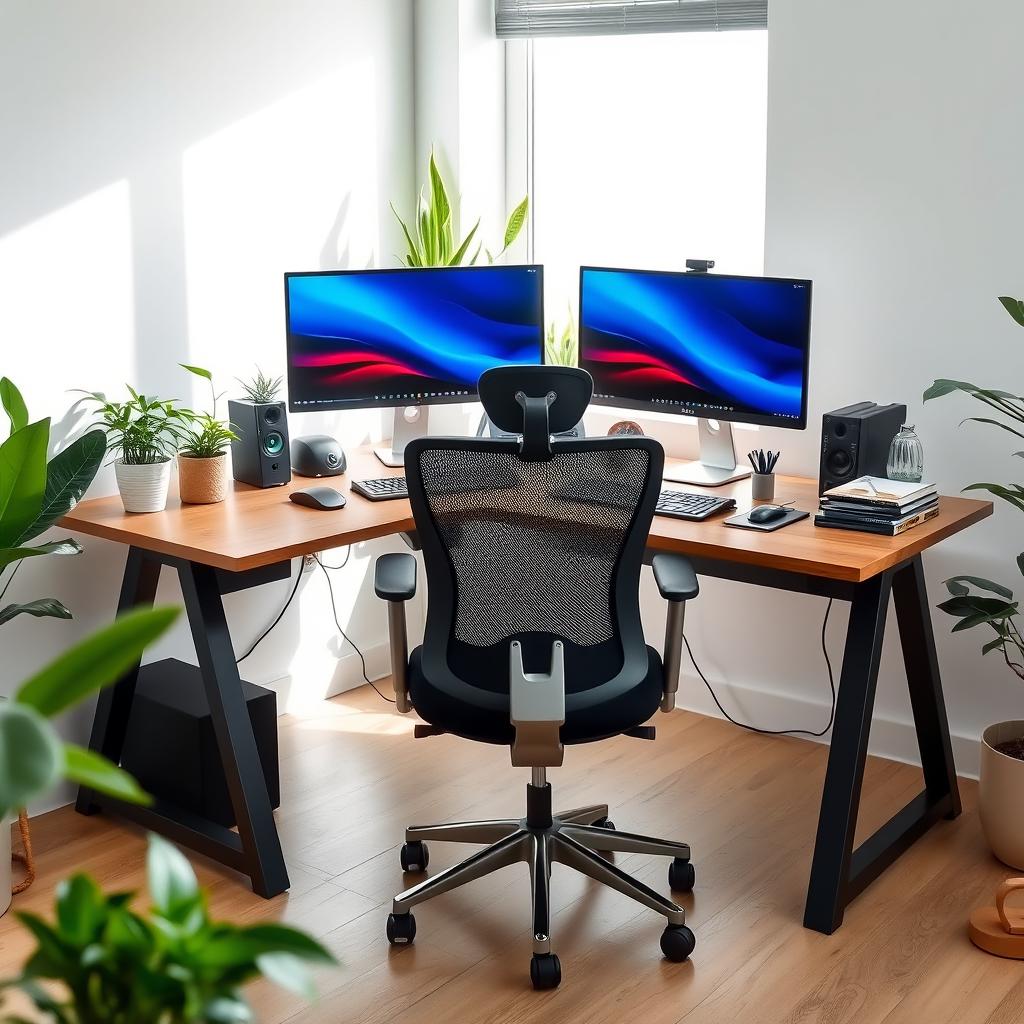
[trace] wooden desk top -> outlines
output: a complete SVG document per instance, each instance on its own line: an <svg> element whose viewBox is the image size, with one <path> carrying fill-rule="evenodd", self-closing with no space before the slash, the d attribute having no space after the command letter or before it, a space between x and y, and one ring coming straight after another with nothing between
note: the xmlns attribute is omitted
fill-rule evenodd
<svg viewBox="0 0 1024 1024"><path fill-rule="evenodd" d="M234 571L260 567L289 558L415 529L407 500L371 502L349 491L350 480L401 474L402 470L385 468L367 447L349 451L347 474L321 481L298 477L283 487L260 489L237 483L225 502L211 505L182 505L173 492L163 513L125 514L118 495L83 501L59 523L66 529ZM942 497L939 516L899 537L817 528L810 518L770 533L725 527L724 515L705 522L689 522L656 516L648 542L651 548L802 573L851 582L861 582L989 516L992 512L992 502L958 497ZM323 512L298 506L288 500L291 491L320 483L332 486L348 494L348 505L338 512ZM806 478L778 477L775 499L812 512L817 508L817 482ZM751 507L749 479L708 492L736 497L739 511ZM683 485L668 483L668 487L691 489Z"/></svg>

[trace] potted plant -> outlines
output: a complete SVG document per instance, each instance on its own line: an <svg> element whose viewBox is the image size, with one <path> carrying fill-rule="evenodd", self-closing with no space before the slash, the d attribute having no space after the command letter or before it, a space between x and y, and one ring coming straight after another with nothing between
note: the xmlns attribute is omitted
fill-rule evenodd
<svg viewBox="0 0 1024 1024"><path fill-rule="evenodd" d="M108 449L116 454L115 473L125 512L138 513L160 511L165 508L170 476L171 460L193 415L188 410L177 407L174 400L163 400L143 395L127 385L131 398L124 402L111 402L100 392L86 392L99 406L100 421L106 432Z"/></svg>
<svg viewBox="0 0 1024 1024"><path fill-rule="evenodd" d="M997 858L1016 868L1024 869L1024 728L1024 719L992 724L982 733L979 794L982 825L990 845ZM960 575L944 581L950 597L938 607L958 619L952 630L956 632L980 627L988 637L981 649L984 656L996 652L1010 671L1024 681L1024 642L1019 617L1018 603L1011 588L975 575ZM977 422L997 427L1018 438L1024 438L1024 398L1001 390L982 388L967 382L942 379L935 381L924 394L925 401L958 392L966 394L993 410L993 415L967 418L964 422ZM965 490L984 490L1024 512L1024 486L1018 484L983 483L970 484ZM1024 300L1004 296L998 299L1017 324L1024 327ZM1014 557L1017 570L1024 574L1024 551ZM1019 450L1013 455L1024 456Z"/></svg>
<svg viewBox="0 0 1024 1024"><path fill-rule="evenodd" d="M216 395L211 372L200 367L180 364L187 371L208 381L211 389L212 409L209 413L191 414L191 423L178 447L179 488L181 500L186 503L208 504L223 501L226 496L228 479L227 466L227 449L237 436L230 426L217 419L216 412L220 396Z"/></svg>

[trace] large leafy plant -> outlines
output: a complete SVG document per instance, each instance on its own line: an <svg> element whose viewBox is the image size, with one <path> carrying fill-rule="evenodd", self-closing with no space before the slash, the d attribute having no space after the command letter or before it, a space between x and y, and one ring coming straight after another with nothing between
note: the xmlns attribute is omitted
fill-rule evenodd
<svg viewBox="0 0 1024 1024"><path fill-rule="evenodd" d="M172 845L151 836L147 863L149 895L154 906L148 919L130 909L131 893L105 895L89 877L79 873L59 886L54 924L30 913L18 914L38 944L18 978L6 984L20 986L39 1009L57 1024L238 1024L256 1019L240 992L241 985L261 975L306 997L315 996L307 963L335 963L329 951L301 932L275 923L242 927L211 921L203 894L187 861ZM58 982L64 991L56 996L39 983Z"/></svg>
<svg viewBox="0 0 1024 1024"><path fill-rule="evenodd" d="M126 465L146 465L164 462L174 456L194 416L189 410L179 407L174 400L165 400L141 394L129 385L125 385L131 398L123 402L109 401L102 392L84 392L98 407L100 424L105 431L109 450L118 455Z"/></svg>
<svg viewBox="0 0 1024 1024"><path fill-rule="evenodd" d="M403 262L411 267L443 267L475 264L483 250L489 263L500 256L512 245L525 223L529 205L528 197L524 197L511 213L506 224L502 249L495 255L478 240L472 249L481 222L478 218L466 235L456 244L453 223L453 212L448 190L431 151L428 163L429 190L426 196L421 188L411 226L399 215L392 202L391 208L403 231L408 249Z"/></svg>
<svg viewBox="0 0 1024 1024"><path fill-rule="evenodd" d="M980 627L995 634L981 647L983 655L999 650L1008 668L1024 680L1024 640L1019 623L1019 603L1010 587L973 575L960 575L946 580L945 585L951 597L939 605L942 610L960 620L952 627L954 632ZM993 411L993 415L967 417L963 422L975 422L995 427L1024 440L1024 398L1001 390L983 388L968 382L938 378L924 393L924 401L946 396L955 392L967 394ZM978 482L969 485L963 489L986 491L1024 512L1024 485L1013 483ZM998 299L1017 324L1024 327L1024 300L1003 296ZM1015 558L1017 569L1024 575L1024 551ZM1024 459L1024 451L1015 451L1014 456Z"/></svg>
<svg viewBox="0 0 1024 1024"><path fill-rule="evenodd" d="M10 569L0 593L0 625L22 614L70 619L72 614L58 599L50 597L3 605L2 600L23 559L46 555L72 555L81 553L81 546L70 537L41 544L31 543L71 509L80 499L94 478L105 453L104 433L100 430L92 430L73 441L47 462L50 434L50 420L46 418L31 423L24 399L14 383L5 377L0 380L0 399L9 423L9 435L0 448L0 576Z"/></svg>
<svg viewBox="0 0 1024 1024"><path fill-rule="evenodd" d="M190 373L208 381L210 386L212 402L210 411L202 413L189 413L191 422L179 444L178 454L193 458L213 458L224 454L232 441L238 437L231 427L217 418L217 405L223 394L217 395L211 372L201 367L184 364L178 364Z"/></svg>

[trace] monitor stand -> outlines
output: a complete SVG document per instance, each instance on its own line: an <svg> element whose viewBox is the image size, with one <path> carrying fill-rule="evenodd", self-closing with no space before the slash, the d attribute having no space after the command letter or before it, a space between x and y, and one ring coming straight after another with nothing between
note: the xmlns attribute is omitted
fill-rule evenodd
<svg viewBox="0 0 1024 1024"><path fill-rule="evenodd" d="M751 476L752 470L737 464L731 424L727 422L698 418L697 423L698 429L700 458L696 461L672 462L666 464L663 476L666 480L707 487L715 487Z"/></svg>
<svg viewBox="0 0 1024 1024"><path fill-rule="evenodd" d="M394 421L391 448L374 448L376 456L386 466L394 468L404 467L404 457L406 444L416 438L426 436L428 422L429 406L415 406L399 407L394 410Z"/></svg>

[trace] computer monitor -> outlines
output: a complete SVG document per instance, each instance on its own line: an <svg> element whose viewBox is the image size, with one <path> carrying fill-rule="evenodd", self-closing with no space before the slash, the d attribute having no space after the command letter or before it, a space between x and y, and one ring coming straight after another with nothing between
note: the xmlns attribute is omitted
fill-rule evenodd
<svg viewBox="0 0 1024 1024"><path fill-rule="evenodd" d="M580 279L580 365L594 377L594 403L697 416L701 446L701 459L665 476L685 482L714 486L749 475L750 470L737 466L730 421L801 429L806 428L811 284L808 280L582 267Z"/></svg>
<svg viewBox="0 0 1024 1024"><path fill-rule="evenodd" d="M426 412L403 414L402 408L473 401L479 377L487 368L512 363L539 363L543 352L543 267L530 265L314 272L285 274L285 299L288 360L289 409L293 412L398 406L391 452L379 454L388 465L401 465L406 441L425 432Z"/></svg>

